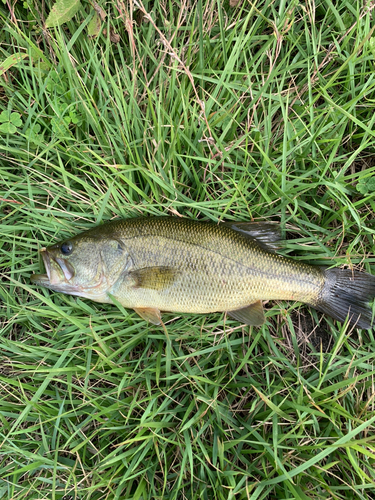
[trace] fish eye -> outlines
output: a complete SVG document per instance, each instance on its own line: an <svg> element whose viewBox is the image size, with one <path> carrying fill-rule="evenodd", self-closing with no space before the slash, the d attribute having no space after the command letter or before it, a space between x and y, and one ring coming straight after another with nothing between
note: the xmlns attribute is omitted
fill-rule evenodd
<svg viewBox="0 0 375 500"><path fill-rule="evenodd" d="M60 249L63 255L67 255L66 256L71 254L73 250L73 245L70 241L62 243Z"/></svg>

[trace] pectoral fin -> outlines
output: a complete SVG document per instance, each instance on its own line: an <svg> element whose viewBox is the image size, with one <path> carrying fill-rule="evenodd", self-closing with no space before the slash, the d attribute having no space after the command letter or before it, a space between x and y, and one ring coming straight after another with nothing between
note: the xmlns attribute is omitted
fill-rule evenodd
<svg viewBox="0 0 375 500"><path fill-rule="evenodd" d="M179 271L173 267L165 266L149 267L136 270L129 273L129 276L134 280L136 288L145 288L157 290L162 290L170 286L174 281Z"/></svg>
<svg viewBox="0 0 375 500"><path fill-rule="evenodd" d="M141 317L145 320L152 323L158 326L161 322L161 314L159 309L155 308L134 308L134 311Z"/></svg>
<svg viewBox="0 0 375 500"><path fill-rule="evenodd" d="M265 319L263 307L261 300L256 302L244 308L233 311L228 311L228 315L241 322L253 326L260 326L264 323Z"/></svg>

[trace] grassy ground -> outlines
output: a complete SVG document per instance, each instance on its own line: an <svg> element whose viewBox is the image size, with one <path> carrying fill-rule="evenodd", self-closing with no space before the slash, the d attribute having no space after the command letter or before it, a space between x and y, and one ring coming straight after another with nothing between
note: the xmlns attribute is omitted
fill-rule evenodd
<svg viewBox="0 0 375 500"><path fill-rule="evenodd" d="M374 241L375 61L374 4L351 1L333 2L239 1L237 7L218 0L134 2L85 2L73 19L56 28L44 26L53 2L34 0L1 4L0 61L0 310L0 499L145 499L373 499L375 486L375 365L374 333L352 330L311 310L292 303L267 303L267 323L261 328L245 327L221 314L165 316L168 338L162 328L146 323L134 313L52 292L30 285L30 275L43 269L37 249L117 216L169 214L208 220L277 220L292 236L283 252L316 264L333 263L375 272Z"/></svg>

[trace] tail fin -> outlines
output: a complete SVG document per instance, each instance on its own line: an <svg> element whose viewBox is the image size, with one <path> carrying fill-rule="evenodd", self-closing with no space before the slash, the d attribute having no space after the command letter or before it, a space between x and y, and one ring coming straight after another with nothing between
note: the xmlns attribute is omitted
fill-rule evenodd
<svg viewBox="0 0 375 500"><path fill-rule="evenodd" d="M317 303L312 306L340 321L345 321L348 316L350 324L359 328L368 329L372 328L372 311L368 303L375 297L375 276L362 272L353 271L346 269L333 268L324 270L325 278L325 283Z"/></svg>

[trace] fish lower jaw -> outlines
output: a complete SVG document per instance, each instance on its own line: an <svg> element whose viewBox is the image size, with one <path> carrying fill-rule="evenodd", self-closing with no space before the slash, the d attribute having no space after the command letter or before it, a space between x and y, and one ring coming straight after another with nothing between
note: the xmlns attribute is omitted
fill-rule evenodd
<svg viewBox="0 0 375 500"><path fill-rule="evenodd" d="M47 274L34 274L30 276L30 278L31 282L35 284L40 284L44 286L48 286L50 283L49 278Z"/></svg>

